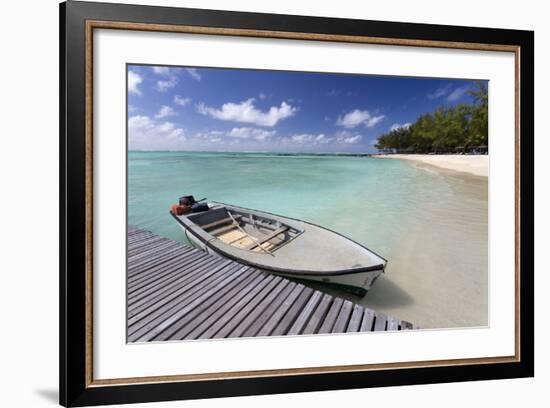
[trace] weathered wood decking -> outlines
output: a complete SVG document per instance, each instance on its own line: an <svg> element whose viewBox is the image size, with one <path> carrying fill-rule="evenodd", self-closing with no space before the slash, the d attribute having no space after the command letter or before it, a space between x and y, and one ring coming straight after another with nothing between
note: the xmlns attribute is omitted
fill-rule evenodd
<svg viewBox="0 0 550 408"><path fill-rule="evenodd" d="M242 265L234 261L210 255L196 249L156 235L150 232L129 227L128 232L127 310L127 333L129 342L136 342L237 337L271 336L413 329L412 324L374 311L346 300L323 293L296 282Z"/></svg>

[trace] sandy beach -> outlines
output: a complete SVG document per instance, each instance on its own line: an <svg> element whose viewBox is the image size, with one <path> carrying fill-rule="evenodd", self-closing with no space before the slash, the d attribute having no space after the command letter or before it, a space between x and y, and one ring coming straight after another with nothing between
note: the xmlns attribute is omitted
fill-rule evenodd
<svg viewBox="0 0 550 408"><path fill-rule="evenodd" d="M489 155L435 155L413 154L392 154L390 155L378 155L372 156L378 158L386 158L408 160L437 167L448 170L457 171L483 177L488 177L489 161Z"/></svg>

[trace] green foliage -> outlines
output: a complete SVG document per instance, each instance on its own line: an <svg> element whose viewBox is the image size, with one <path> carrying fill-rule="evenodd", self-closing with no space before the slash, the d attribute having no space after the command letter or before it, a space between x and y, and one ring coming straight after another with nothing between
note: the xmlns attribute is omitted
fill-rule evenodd
<svg viewBox="0 0 550 408"><path fill-rule="evenodd" d="M379 150L395 150L399 152L418 153L444 153L455 152L458 148L467 150L473 147L488 145L488 89L483 83L478 82L476 88L469 91L474 100L474 104L461 104L454 107L439 107L435 112L422 115L410 126L398 128L380 136L375 147Z"/></svg>

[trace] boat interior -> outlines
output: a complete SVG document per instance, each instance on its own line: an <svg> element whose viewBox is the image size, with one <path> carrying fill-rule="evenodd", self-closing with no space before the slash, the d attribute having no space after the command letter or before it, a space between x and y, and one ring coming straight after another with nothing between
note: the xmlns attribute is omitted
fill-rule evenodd
<svg viewBox="0 0 550 408"><path fill-rule="evenodd" d="M279 248L285 245L293 239L303 232L277 220L258 215L224 207L217 207L204 212L191 214L187 216L189 220L209 234L226 244L234 247L255 252L262 252L267 254L271 254Z"/></svg>

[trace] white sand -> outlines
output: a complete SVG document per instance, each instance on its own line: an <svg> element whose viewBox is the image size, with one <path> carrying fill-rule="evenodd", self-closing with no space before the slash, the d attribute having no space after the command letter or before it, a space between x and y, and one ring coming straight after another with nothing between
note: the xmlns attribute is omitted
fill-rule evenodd
<svg viewBox="0 0 550 408"><path fill-rule="evenodd" d="M383 154L372 156L378 158L387 158L408 160L430 165L440 168L467 173L477 176L488 177L489 161L489 155L434 155L412 154L403 154L381 155Z"/></svg>

